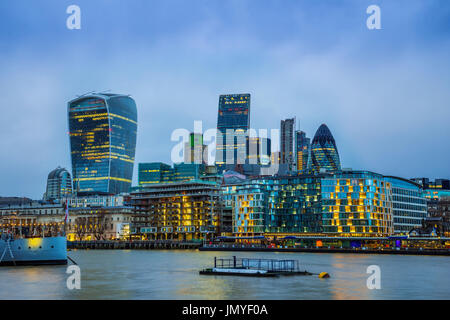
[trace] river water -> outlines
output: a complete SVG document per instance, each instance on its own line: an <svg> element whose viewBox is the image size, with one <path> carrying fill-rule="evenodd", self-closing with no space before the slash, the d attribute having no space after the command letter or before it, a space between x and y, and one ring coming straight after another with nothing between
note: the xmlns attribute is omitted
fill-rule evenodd
<svg viewBox="0 0 450 320"><path fill-rule="evenodd" d="M430 256L377 255L354 254L247 252L205 252L182 250L74 250L69 252L69 256L77 262L81 271L81 289L68 290L66 283L67 279L66 266L8 267L0 267L0 299L250 299L446 299L450 299L450 257ZM223 276L202 276L198 274L199 270L212 265L214 256L234 256L253 258L298 259L304 269L313 273L328 272L332 278L319 279L317 275L271 278L262 278ZM379 265L381 272L381 289L368 289L366 285L368 276L367 267L371 265Z"/></svg>

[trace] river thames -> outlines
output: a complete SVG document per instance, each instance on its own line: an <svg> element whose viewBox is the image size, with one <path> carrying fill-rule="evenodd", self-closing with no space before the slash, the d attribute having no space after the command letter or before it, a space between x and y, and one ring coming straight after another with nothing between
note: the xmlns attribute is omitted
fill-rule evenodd
<svg viewBox="0 0 450 320"><path fill-rule="evenodd" d="M450 257L429 256L377 255L353 254L249 252L204 252L184 250L74 250L69 252L69 256L77 262L81 270L81 289L69 290L66 285L66 266L10 267L0 267L0 299L250 299L280 299L284 300L301 299L450 299ZM270 278L262 278L223 276L200 276L197 271L212 265L214 256L226 257L234 255L239 257L285 259L299 259L303 269L315 273L328 272L332 278L319 279L317 275ZM368 289L366 283L369 276L366 272L369 265L378 265L381 270L381 289Z"/></svg>

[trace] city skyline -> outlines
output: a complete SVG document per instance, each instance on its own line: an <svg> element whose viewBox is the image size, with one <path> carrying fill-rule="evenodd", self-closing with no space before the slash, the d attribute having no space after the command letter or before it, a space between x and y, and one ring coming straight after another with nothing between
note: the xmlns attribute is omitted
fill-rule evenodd
<svg viewBox="0 0 450 320"><path fill-rule="evenodd" d="M184 3L169 15L164 4L155 3L151 10L143 10L149 5L138 1L117 11L118 2L79 2L83 15L82 29L78 32L65 29L65 2L57 5L45 1L40 4L0 4L1 12L9 15L0 22L2 29L12 31L1 35L0 65L4 71L0 77L2 114L0 125L2 154L0 158L0 196L26 196L37 199L43 196L47 174L59 165L71 171L65 104L76 95L96 89L131 94L137 103L140 122L135 163L156 161L169 162L171 149L170 132L178 127L193 131L193 120L204 120L204 128L216 128L217 98L220 94L248 92L252 95L252 128L279 128L279 120L296 116L301 128L311 139L321 123L327 123L337 142L342 166L405 177L449 178L450 174L448 164L450 153L447 140L450 135L449 120L448 60L446 56L449 28L441 28L448 23L449 6L438 7L437 2L414 4L400 1L394 4L380 0L383 11L383 29L377 32L365 29L365 9L369 2L362 1L354 7L305 3L286 2L279 16L270 16L270 8L280 5L269 1L269 8L257 8L249 2L212 3L195 13L196 23L192 18L171 27L169 23L183 14ZM110 32L124 44L124 48L115 47L100 39ZM128 26L120 22L122 16L136 15L135 22ZM262 19L273 18L272 28L258 27ZM144 13L160 17L148 27ZM314 28L310 17L324 16ZM133 185L137 185L137 164L133 176ZM256 13L244 23L241 18L250 17L249 12ZM106 44L104 53L95 49ZM233 65L237 67L230 72L226 71ZM236 22L232 27L227 21ZM125 49L129 44L134 50Z"/></svg>

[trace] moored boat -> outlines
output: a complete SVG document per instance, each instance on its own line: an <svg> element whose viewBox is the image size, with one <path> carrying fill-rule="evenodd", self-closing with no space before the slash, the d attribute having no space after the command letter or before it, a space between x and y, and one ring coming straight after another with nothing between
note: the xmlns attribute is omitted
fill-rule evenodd
<svg viewBox="0 0 450 320"><path fill-rule="evenodd" d="M220 275L241 276L264 277L277 277L283 275L312 275L312 273L300 269L298 260L259 259L239 258L234 256L230 258L214 258L214 267L201 270L198 274L205 275Z"/></svg>
<svg viewBox="0 0 450 320"><path fill-rule="evenodd" d="M4 234L0 240L0 266L27 265L63 265L67 264L67 242L65 236L46 237L24 238L19 238L15 239L10 235Z"/></svg>

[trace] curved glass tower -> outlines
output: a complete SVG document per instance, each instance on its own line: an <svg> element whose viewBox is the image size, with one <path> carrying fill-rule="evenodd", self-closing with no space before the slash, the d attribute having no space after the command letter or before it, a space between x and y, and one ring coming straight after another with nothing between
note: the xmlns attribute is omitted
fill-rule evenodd
<svg viewBox="0 0 450 320"><path fill-rule="evenodd" d="M71 151L73 184L74 191L78 193L102 193L117 194L123 192L130 192L135 154L137 127L137 111L135 101L130 96L115 94L96 93L82 96L69 102L68 107L69 130Z"/></svg>
<svg viewBox="0 0 450 320"><path fill-rule="evenodd" d="M311 144L311 155L309 161L309 168L315 172L319 172L323 169L329 171L340 171L341 169L340 160L338 152L335 141L328 127L324 124L322 124L317 131L315 135Z"/></svg>
<svg viewBox="0 0 450 320"><path fill-rule="evenodd" d="M47 182L47 186L46 191L44 196L44 200L55 200L60 199L65 196L72 194L72 181L70 173L64 168L59 167L49 173Z"/></svg>

